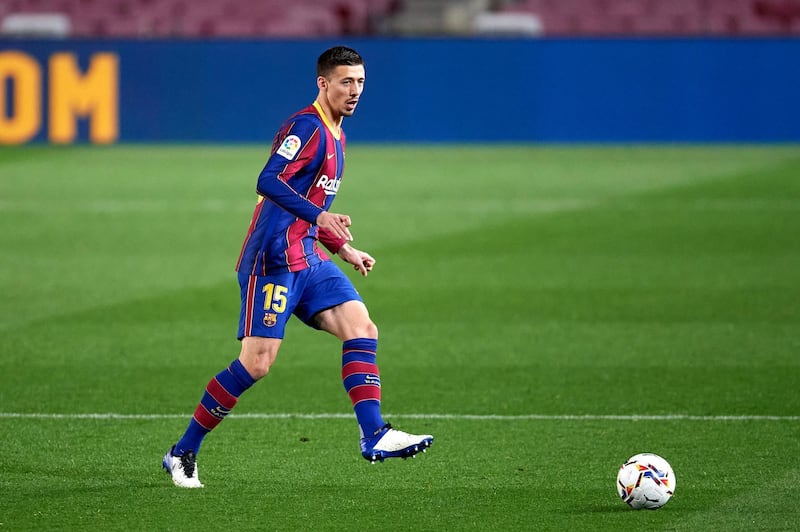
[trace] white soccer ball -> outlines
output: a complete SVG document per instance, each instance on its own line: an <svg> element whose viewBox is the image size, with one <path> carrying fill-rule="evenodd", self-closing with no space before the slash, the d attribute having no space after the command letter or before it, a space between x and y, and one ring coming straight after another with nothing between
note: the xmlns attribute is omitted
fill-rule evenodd
<svg viewBox="0 0 800 532"><path fill-rule="evenodd" d="M675 490L676 484L676 477L669 463L657 454L643 453L631 457L620 467L617 477L617 489L623 501L635 509L658 509L668 502Z"/></svg>

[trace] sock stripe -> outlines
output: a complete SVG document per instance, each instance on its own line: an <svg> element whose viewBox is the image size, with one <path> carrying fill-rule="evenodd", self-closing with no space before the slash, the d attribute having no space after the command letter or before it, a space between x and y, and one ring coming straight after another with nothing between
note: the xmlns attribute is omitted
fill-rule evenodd
<svg viewBox="0 0 800 532"><path fill-rule="evenodd" d="M208 383L206 390L216 402L229 410L235 406L238 400L238 398L229 392L215 377Z"/></svg>
<svg viewBox="0 0 800 532"><path fill-rule="evenodd" d="M377 365L373 363L358 361L353 361L345 364L342 368L342 379L345 379L355 374L370 374L379 376L379 371Z"/></svg>
<svg viewBox="0 0 800 532"><path fill-rule="evenodd" d="M379 386L369 385L362 385L353 387L348 390L348 393L354 406L363 401L371 400L380 401L381 395Z"/></svg>
<svg viewBox="0 0 800 532"><path fill-rule="evenodd" d="M355 374L343 380L345 388L348 392L351 388L358 386L372 386L379 389L381 386L380 377L370 374Z"/></svg>
<svg viewBox="0 0 800 532"><path fill-rule="evenodd" d="M199 404L195 411L193 415L193 419L200 425L208 431L213 430L219 423L222 419L214 417L204 406L205 405Z"/></svg>
<svg viewBox="0 0 800 532"><path fill-rule="evenodd" d="M344 349L342 353L343 357L347 358L348 356L352 354L365 355L369 356L376 357L377 353L377 350L357 349Z"/></svg>
<svg viewBox="0 0 800 532"><path fill-rule="evenodd" d="M373 351L377 350L377 345L378 341L374 338L356 338L343 342L343 350L346 351L350 350Z"/></svg>

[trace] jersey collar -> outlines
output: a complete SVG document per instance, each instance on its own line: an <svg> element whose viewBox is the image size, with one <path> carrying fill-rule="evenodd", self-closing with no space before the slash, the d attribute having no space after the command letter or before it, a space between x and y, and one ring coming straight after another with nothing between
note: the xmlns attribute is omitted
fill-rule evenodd
<svg viewBox="0 0 800 532"><path fill-rule="evenodd" d="M315 100L313 105L322 119L327 128L328 128L336 140L340 140L341 129L332 125L322 108L318 101Z"/></svg>

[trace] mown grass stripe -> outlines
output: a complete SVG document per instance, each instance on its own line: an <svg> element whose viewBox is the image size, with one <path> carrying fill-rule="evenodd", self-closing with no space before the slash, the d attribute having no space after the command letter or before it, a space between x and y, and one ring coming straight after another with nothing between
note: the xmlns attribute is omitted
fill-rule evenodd
<svg viewBox="0 0 800 532"><path fill-rule="evenodd" d="M408 414L384 414L388 418L477 421L525 421L534 420L551 421L595 421L599 420L618 421L712 421L716 422L755 421L800 421L800 416L758 415L701 415L679 414L648 415L600 414L534 414L512 415L486 414L437 414L412 413ZM130 414L108 413L79 413L75 414L0 412L0 418L33 419L56 419L75 420L86 419L109 420L138 420L187 419L191 414ZM242 414L230 414L229 419L350 419L353 415L349 413L246 413Z"/></svg>

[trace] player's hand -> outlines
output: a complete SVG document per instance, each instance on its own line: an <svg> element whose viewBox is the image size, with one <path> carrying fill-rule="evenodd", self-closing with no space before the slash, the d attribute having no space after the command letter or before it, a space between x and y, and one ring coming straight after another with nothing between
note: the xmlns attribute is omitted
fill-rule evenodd
<svg viewBox="0 0 800 532"><path fill-rule="evenodd" d="M375 259L367 253L354 248L350 244L345 244L338 250L337 254L345 261L353 265L354 269L360 272L362 276L366 276L373 268L375 263Z"/></svg>
<svg viewBox="0 0 800 532"><path fill-rule="evenodd" d="M331 213L323 210L316 219L316 225L327 230L335 236L339 238L343 238L352 242L353 238L348 228L351 224L351 220L349 216L344 214Z"/></svg>

